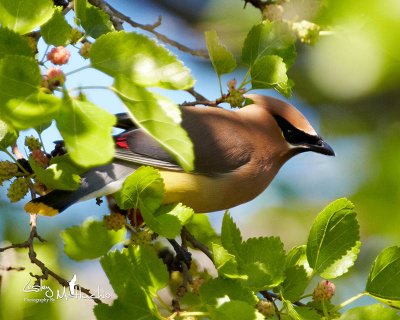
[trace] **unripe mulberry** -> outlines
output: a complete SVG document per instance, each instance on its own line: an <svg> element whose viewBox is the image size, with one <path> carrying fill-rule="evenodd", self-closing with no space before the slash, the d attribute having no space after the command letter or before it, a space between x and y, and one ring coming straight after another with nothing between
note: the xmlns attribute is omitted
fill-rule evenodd
<svg viewBox="0 0 400 320"><path fill-rule="evenodd" d="M16 179L11 183L11 184L8 190L7 196L11 202L16 202L20 200L25 196L29 189L28 179L21 177Z"/></svg>
<svg viewBox="0 0 400 320"><path fill-rule="evenodd" d="M84 42L79 51L79 53L83 58L88 59L90 57L90 53L91 43L87 42Z"/></svg>
<svg viewBox="0 0 400 320"><path fill-rule="evenodd" d="M103 223L106 228L106 229L111 230L117 231L122 228L123 228L126 222L126 218L124 215L117 213L112 213L109 215L105 215L103 218Z"/></svg>
<svg viewBox="0 0 400 320"><path fill-rule="evenodd" d="M4 179L5 180L10 178L14 176L18 171L18 167L15 163L8 161L0 161L0 178Z"/></svg>
<svg viewBox="0 0 400 320"><path fill-rule="evenodd" d="M46 75L44 79L42 84L43 86L47 86L50 90L52 90L56 87L60 86L64 84L66 78L64 73L60 69L55 67L51 67L46 71Z"/></svg>
<svg viewBox="0 0 400 320"><path fill-rule="evenodd" d="M261 300L257 303L256 307L259 312L267 318L273 317L275 314L276 313L275 308L272 302L265 300Z"/></svg>
<svg viewBox="0 0 400 320"><path fill-rule="evenodd" d="M39 140L33 136L29 136L25 137L25 146L27 146L28 147L30 151L41 149L41 144Z"/></svg>
<svg viewBox="0 0 400 320"><path fill-rule="evenodd" d="M335 293L335 284L327 280L323 280L318 284L313 293L313 300L317 302L326 301L332 300L331 299Z"/></svg>
<svg viewBox="0 0 400 320"><path fill-rule="evenodd" d="M58 46L58 47L53 48L47 55L48 60L57 65L63 65L67 63L68 63L70 57L70 53L66 48L62 46Z"/></svg>

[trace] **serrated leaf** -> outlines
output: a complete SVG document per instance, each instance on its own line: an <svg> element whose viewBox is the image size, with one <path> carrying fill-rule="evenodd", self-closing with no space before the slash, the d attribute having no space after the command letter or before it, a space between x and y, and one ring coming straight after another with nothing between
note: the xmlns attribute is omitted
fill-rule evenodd
<svg viewBox="0 0 400 320"><path fill-rule="evenodd" d="M6 28L0 28L0 59L7 55L20 55L29 57L33 57L33 52L28 43L26 38L11 30Z"/></svg>
<svg viewBox="0 0 400 320"><path fill-rule="evenodd" d="M16 141L18 137L18 133L15 129L11 127L6 123L1 120L0 121L0 150L4 150L13 145Z"/></svg>
<svg viewBox="0 0 400 320"><path fill-rule="evenodd" d="M35 160L31 158L29 160L30 165L41 182L45 184L49 189L67 190L71 191L75 190L79 187L80 183L80 178L77 167L70 161L69 156L61 156L53 158L49 166L45 170L41 165L37 164Z"/></svg>
<svg viewBox="0 0 400 320"><path fill-rule="evenodd" d="M348 199L342 198L331 203L317 216L311 228L308 239L306 252L308 261L311 267L317 272L325 275L328 279L340 276L339 269L335 272L326 272L334 264L343 271L347 271L350 265L352 265L354 260L354 255L357 250L353 248L358 246L359 236L359 227L354 210L354 206ZM338 264L339 259L344 265L342 268ZM343 259L347 255L351 255L350 259Z"/></svg>
<svg viewBox="0 0 400 320"><path fill-rule="evenodd" d="M293 266L285 269L285 279L281 285L280 292L284 299L294 302L300 299L306 289L308 285L310 280L305 270L302 266Z"/></svg>
<svg viewBox="0 0 400 320"><path fill-rule="evenodd" d="M154 215L154 219L148 219L148 215L144 214L144 219L149 227L158 234L167 238L172 239L179 235L184 224L185 225L194 213L192 209L183 205L180 203L178 204L170 204L164 205L160 207L155 211Z"/></svg>
<svg viewBox="0 0 400 320"><path fill-rule="evenodd" d="M306 254L306 245L302 245L292 248L287 254L287 255L285 263L285 269L292 267L299 266L303 267L307 273L308 277L312 277L313 270L309 265Z"/></svg>
<svg viewBox="0 0 400 320"><path fill-rule="evenodd" d="M206 43L210 58L213 66L218 76L228 73L232 72L236 67L236 61L232 53L223 45L221 43L216 32L217 31L206 31L205 34Z"/></svg>
<svg viewBox="0 0 400 320"><path fill-rule="evenodd" d="M291 88L287 74L287 67L282 58L278 56L274 55L267 55L258 59L254 64L251 69L251 80L253 89L264 89L273 88L285 96L289 97L291 93Z"/></svg>
<svg viewBox="0 0 400 320"><path fill-rule="evenodd" d="M155 320L161 318L157 306L152 299L158 290L164 287L168 281L168 273L165 266L157 256L153 248L146 245L134 248L130 247L121 252L117 251L110 253L101 259L101 264L114 290L118 294L118 299L114 301L112 305L102 304L95 306L94 311L97 319L102 319L106 320L115 318L122 319Z"/></svg>
<svg viewBox="0 0 400 320"><path fill-rule="evenodd" d="M138 86L131 82L125 77L118 76L115 80L114 89L121 100L125 103L131 118L136 125L141 128L150 135L164 147L177 161L186 171L192 170L194 165L194 156L193 145L187 133L181 126L181 113L178 106L170 100L162 96L151 93L142 87Z"/></svg>
<svg viewBox="0 0 400 320"><path fill-rule="evenodd" d="M345 313L341 315L340 320L351 320L368 319L391 320L400 320L400 316L396 310L386 307L381 304L374 304L372 305L356 307L346 311Z"/></svg>
<svg viewBox="0 0 400 320"><path fill-rule="evenodd" d="M92 218L88 218L81 226L75 226L65 229L61 234L64 244L64 252L71 258L75 260L95 259L105 254L116 244L124 240L126 232L126 230L122 229L118 231L107 230L102 221L93 220Z"/></svg>
<svg viewBox="0 0 400 320"><path fill-rule="evenodd" d="M211 224L207 215L205 214L195 214L185 226L192 235L200 242L210 247L212 242L216 243L219 242L219 238L217 234Z"/></svg>
<svg viewBox="0 0 400 320"><path fill-rule="evenodd" d="M288 68L293 64L296 56L296 50L294 45L295 41L295 38L292 33L288 28L286 23L277 21L276 22L264 21L253 27L248 34L245 40L242 51L242 59L245 64L252 66L258 59L268 55L276 55L282 58Z"/></svg>
<svg viewBox="0 0 400 320"><path fill-rule="evenodd" d="M263 320L264 316L255 309L254 306L242 301L230 301L226 302L212 312L210 319L213 320L230 320L234 319L247 320Z"/></svg>
<svg viewBox="0 0 400 320"><path fill-rule="evenodd" d="M29 0L0 0L0 24L21 34L24 34L34 30L51 18L54 10L52 0L37 0L33 1Z"/></svg>
<svg viewBox="0 0 400 320"><path fill-rule="evenodd" d="M255 305L257 303L257 299L255 295L247 288L243 287L239 280L231 279L225 279L218 277L219 278L210 279L206 282L200 287L200 296L203 303L212 306L216 306L219 299L227 297L231 300L243 301L251 305Z"/></svg>
<svg viewBox="0 0 400 320"><path fill-rule="evenodd" d="M145 291L152 296L156 296L157 291L165 287L168 281L169 277L166 266L163 264L162 260L158 258L154 249L147 245L131 247L118 251L111 252L101 258L100 262L115 292L120 299L131 298L129 291L134 287L144 288Z"/></svg>
<svg viewBox="0 0 400 320"><path fill-rule="evenodd" d="M242 239L240 231L237 227L232 218L229 214L228 212L225 212L222 223L221 234L221 240L223 247L231 253L235 255L238 255L242 243Z"/></svg>
<svg viewBox="0 0 400 320"><path fill-rule="evenodd" d="M66 148L72 160L77 164L84 167L88 167L101 165L111 161L114 155L114 142L111 135L113 126L116 121L115 116L100 108L88 101L82 101L70 98L67 94L64 94L60 112L56 118L57 127L64 139Z"/></svg>
<svg viewBox="0 0 400 320"><path fill-rule="evenodd" d="M120 191L115 194L115 199L119 207L123 209L135 208L139 208L143 215L147 213L152 215L161 204L164 196L164 183L158 171L151 167L139 167L136 171L126 178Z"/></svg>
<svg viewBox="0 0 400 320"><path fill-rule="evenodd" d="M61 9L56 9L51 19L41 26L41 34L45 42L50 45L60 46L64 46L68 44L71 38L72 32L72 27L69 25L61 11Z"/></svg>
<svg viewBox="0 0 400 320"><path fill-rule="evenodd" d="M337 260L320 274L322 278L330 279L338 277L347 272L349 268L353 266L358 257L358 255L360 251L361 242L357 241L355 246L348 250L344 256L338 260Z"/></svg>
<svg viewBox="0 0 400 320"><path fill-rule="evenodd" d="M87 35L92 37L96 39L102 35L115 30L108 14L102 10L96 7L89 5L86 9L85 19L81 21L82 26L85 30Z"/></svg>
<svg viewBox="0 0 400 320"><path fill-rule="evenodd" d="M233 278L231 279L237 278L246 279L249 278L245 275L239 274L238 269L238 265L235 256L231 254L222 246L218 244L213 243L211 248L214 260L214 264L218 272L219 276L226 278Z"/></svg>
<svg viewBox="0 0 400 320"><path fill-rule="evenodd" d="M239 255L236 256L239 264L239 272L248 276L248 280L243 280L244 284L255 291L266 290L277 286L284 281L284 270L282 267L285 262L285 252L283 248L283 244L278 237L262 237L258 238L251 238L242 243Z"/></svg>
<svg viewBox="0 0 400 320"><path fill-rule="evenodd" d="M400 247L395 246L384 249L375 260L371 270L369 274L366 286L366 292L383 302L391 306L400 307Z"/></svg>
<svg viewBox="0 0 400 320"><path fill-rule="evenodd" d="M92 66L115 78L121 74L137 85L143 86L158 87L168 89L188 89L194 85L194 81L188 69L169 51L146 36L131 32L119 31L121 32L111 32L98 38L96 42L92 45L90 55Z"/></svg>

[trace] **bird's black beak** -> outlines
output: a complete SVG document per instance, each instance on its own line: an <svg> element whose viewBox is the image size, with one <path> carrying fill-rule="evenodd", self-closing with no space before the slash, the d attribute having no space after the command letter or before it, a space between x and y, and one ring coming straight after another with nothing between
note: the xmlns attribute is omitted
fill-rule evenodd
<svg viewBox="0 0 400 320"><path fill-rule="evenodd" d="M316 143L310 144L306 144L305 147L310 151L330 156L335 156L335 153L331 146L325 142L321 137Z"/></svg>

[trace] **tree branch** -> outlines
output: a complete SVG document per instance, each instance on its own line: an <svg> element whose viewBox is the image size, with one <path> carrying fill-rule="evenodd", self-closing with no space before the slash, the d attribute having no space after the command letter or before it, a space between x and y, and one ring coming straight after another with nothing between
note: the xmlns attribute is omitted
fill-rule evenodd
<svg viewBox="0 0 400 320"><path fill-rule="evenodd" d="M148 25L138 23L134 21L129 17L117 10L105 1L103 0L89 0L89 3L101 9L107 13L110 17L111 21L113 22L114 26L117 30L122 30L122 22L125 22L131 25L132 27L141 29L148 32L152 34L159 40L170 45L175 47L181 51L196 56L207 59L209 59L208 53L204 50L194 50L173 40L166 36L160 33L155 30L161 23L160 17L157 22L153 24ZM117 28L115 25L117 23Z"/></svg>

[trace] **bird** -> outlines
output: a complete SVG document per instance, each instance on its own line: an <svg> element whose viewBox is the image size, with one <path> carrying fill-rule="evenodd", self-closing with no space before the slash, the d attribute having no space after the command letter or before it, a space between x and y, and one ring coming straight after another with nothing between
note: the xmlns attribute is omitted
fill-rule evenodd
<svg viewBox="0 0 400 320"><path fill-rule="evenodd" d="M192 208L197 213L206 213L229 209L252 200L267 188L285 162L296 155L309 151L329 156L335 156L333 149L316 132L304 115L291 104L273 97L247 93L246 98L253 102L237 110L229 110L217 107L181 106L182 121L181 125L186 131L193 144L194 156L194 170L186 173L168 152L155 140L142 129L135 127L128 114L117 114L117 127L125 130L114 137L116 149L113 162L89 170L83 174L79 188L73 191L54 190L45 195L32 200L25 205L25 210L29 213L37 213L50 216L60 213L76 202L112 194L120 189L125 179L142 165L151 166L158 169L165 185L164 204L181 203Z"/></svg>

